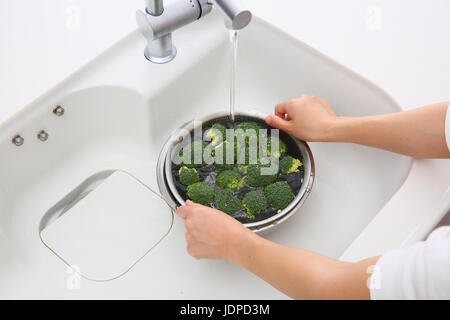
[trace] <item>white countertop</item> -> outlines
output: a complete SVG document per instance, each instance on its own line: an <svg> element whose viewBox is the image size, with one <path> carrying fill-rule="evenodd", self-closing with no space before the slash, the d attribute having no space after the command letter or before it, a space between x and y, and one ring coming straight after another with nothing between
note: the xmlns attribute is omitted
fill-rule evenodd
<svg viewBox="0 0 450 320"><path fill-rule="evenodd" d="M419 0L347 0L343 1L327 0L308 1L304 0L244 0L255 14L276 25L376 83L389 93L406 109L449 99L450 89L450 41L450 0L434 0L430 2ZM2 0L0 4L0 122L5 120L127 34L136 28L134 12L143 6L144 0L33 0Z"/></svg>

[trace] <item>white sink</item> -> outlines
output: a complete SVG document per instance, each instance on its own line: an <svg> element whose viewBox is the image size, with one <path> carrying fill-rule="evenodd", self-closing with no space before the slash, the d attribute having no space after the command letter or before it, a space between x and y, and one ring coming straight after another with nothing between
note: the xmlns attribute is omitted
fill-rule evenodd
<svg viewBox="0 0 450 320"><path fill-rule="evenodd" d="M101 283L81 279L81 289L67 287L68 279L75 276L67 273L66 266L39 240L38 227L44 213L91 175L105 170L118 169L131 173L156 191L155 168L158 154L171 131L195 117L226 109L228 105L230 48L221 17L213 15L175 33L174 40L178 50L178 57L166 66L148 63L143 54L145 42L137 30L2 125L0 133L0 298L215 298L253 299L286 297L261 280L241 269L221 261L197 261L186 254L183 221L177 218L169 235L125 275L115 280ZM412 159L391 153L349 144L312 143L311 147L316 161L316 181L311 195L299 212L269 235L270 239L284 244L303 247L337 258L343 254L403 185L411 169ZM251 25L241 33L239 54L237 107L271 113L276 103L307 93L328 99L339 115L356 116L394 112L401 110L393 99L373 84L309 47L255 17ZM47 142L38 141L36 134L41 130L46 130L50 136ZM26 140L20 148L10 142L17 133ZM66 110L62 117L55 116L52 111L57 104Z"/></svg>

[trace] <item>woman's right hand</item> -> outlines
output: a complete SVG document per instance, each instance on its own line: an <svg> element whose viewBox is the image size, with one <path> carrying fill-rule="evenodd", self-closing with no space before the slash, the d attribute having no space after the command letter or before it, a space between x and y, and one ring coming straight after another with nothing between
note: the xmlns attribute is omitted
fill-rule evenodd
<svg viewBox="0 0 450 320"><path fill-rule="evenodd" d="M332 140L331 130L339 119L335 114L331 106L326 100L304 94L299 97L277 105L275 109L275 115L271 115L266 118L266 123L275 128L282 130L295 137L301 140L308 141L328 141Z"/></svg>

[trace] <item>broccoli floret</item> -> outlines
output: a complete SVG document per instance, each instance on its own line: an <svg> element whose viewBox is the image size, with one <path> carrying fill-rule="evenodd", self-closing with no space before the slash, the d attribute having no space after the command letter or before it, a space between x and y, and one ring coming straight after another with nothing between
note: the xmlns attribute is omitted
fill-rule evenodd
<svg viewBox="0 0 450 320"><path fill-rule="evenodd" d="M252 191L248 193L247 193L242 202L244 208L246 209L248 218L250 219L254 219L255 218L255 214L259 214L267 208L267 201L264 195L261 193L257 191Z"/></svg>
<svg viewBox="0 0 450 320"><path fill-rule="evenodd" d="M248 167L247 172L247 176L246 181L249 186L254 187L263 187L268 185L272 183L277 179L278 175L278 170L276 173L267 175L262 172L262 168L271 166L269 165L271 164L266 165L256 164L250 164Z"/></svg>
<svg viewBox="0 0 450 320"><path fill-rule="evenodd" d="M214 199L214 189L206 184L202 182L197 182L187 187L187 195L193 202L205 205L206 204L211 203Z"/></svg>
<svg viewBox="0 0 450 320"><path fill-rule="evenodd" d="M218 209L228 214L232 214L242 209L242 205L240 200L235 196L231 190L227 189L218 189L220 190L216 190L217 205L217 209Z"/></svg>
<svg viewBox="0 0 450 320"><path fill-rule="evenodd" d="M237 189L241 189L245 187L247 183L246 180L247 180L247 176L244 176L239 183L237 187Z"/></svg>
<svg viewBox="0 0 450 320"><path fill-rule="evenodd" d="M256 143L253 147L253 145L242 144L244 145L239 145L237 149L237 159L236 163L240 165L256 164L259 160L258 153L258 146ZM251 148L255 148L254 150Z"/></svg>
<svg viewBox="0 0 450 320"><path fill-rule="evenodd" d="M303 165L301 161L290 156L287 156L280 160L279 167L280 165L280 170L283 174L287 174L299 172L299 167Z"/></svg>
<svg viewBox="0 0 450 320"><path fill-rule="evenodd" d="M242 174L247 174L248 169L248 165L237 165L236 168L237 171Z"/></svg>
<svg viewBox="0 0 450 320"><path fill-rule="evenodd" d="M235 129L241 129L244 131L251 129L255 130L258 134L258 130L263 128L260 125L255 122L243 122L235 126Z"/></svg>
<svg viewBox="0 0 450 320"><path fill-rule="evenodd" d="M221 124L217 123L216 123L212 125L212 127L207 131L206 136L212 139L211 140L212 145L216 145L226 139L226 127Z"/></svg>
<svg viewBox="0 0 450 320"><path fill-rule="evenodd" d="M231 170L225 170L218 175L216 179L216 184L220 187L222 188L235 189L239 186L241 180L241 176L238 172Z"/></svg>
<svg viewBox="0 0 450 320"><path fill-rule="evenodd" d="M257 142L259 138L259 130L263 128L258 124L255 122L244 122L235 126L235 131L236 137L240 140L242 141L243 137L245 134L247 130L253 130L255 131L254 135L256 139ZM245 143L249 145L251 135L253 138L253 133L247 132L247 134L245 137ZM241 132L237 132L236 130L240 130L239 129L244 131Z"/></svg>
<svg viewBox="0 0 450 320"><path fill-rule="evenodd" d="M267 139L267 149L262 151L268 156L278 158L285 153L286 153L287 149L285 143L278 138L274 137L271 137ZM272 150L272 144L275 148L276 141L278 141L278 150Z"/></svg>
<svg viewBox="0 0 450 320"><path fill-rule="evenodd" d="M234 164L217 164L217 163L213 166L215 166L215 168L218 172L222 172L228 170L232 170L234 168Z"/></svg>
<svg viewBox="0 0 450 320"><path fill-rule="evenodd" d="M182 166L179 171L179 175L180 183L187 186L195 183L199 181L199 175L196 169L194 168L189 168L186 166Z"/></svg>
<svg viewBox="0 0 450 320"><path fill-rule="evenodd" d="M186 146L180 151L179 156L181 158L183 165L184 165L189 168L197 168L206 165L205 160L204 162L203 156L204 150L209 144L208 142L197 140L199 141L194 141L190 144ZM190 152L190 160L186 161L185 160L183 156L185 154L189 154ZM198 154L196 154L195 150L197 150L198 148Z"/></svg>
<svg viewBox="0 0 450 320"><path fill-rule="evenodd" d="M286 181L280 181L282 182L277 182L269 185L264 189L264 193L268 201L272 206L275 209L281 210L287 207L292 201L295 197L289 185Z"/></svg>
<svg viewBox="0 0 450 320"><path fill-rule="evenodd" d="M236 161L237 153L237 146L235 143L231 143L228 141L224 141L215 147L214 150L215 163L214 165L215 167L218 171L229 170L233 169L234 165ZM227 162L227 154L228 152L233 153L232 162ZM220 151L221 153L222 151L222 163L217 163L221 161L218 159L219 155Z"/></svg>

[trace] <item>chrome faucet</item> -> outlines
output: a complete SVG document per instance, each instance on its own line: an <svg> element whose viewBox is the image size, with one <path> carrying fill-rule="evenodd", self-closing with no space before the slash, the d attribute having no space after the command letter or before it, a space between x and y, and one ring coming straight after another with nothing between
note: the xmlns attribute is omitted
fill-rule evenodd
<svg viewBox="0 0 450 320"><path fill-rule="evenodd" d="M218 6L225 19L225 26L231 30L239 30L245 27L250 23L252 16L251 12L243 8L238 0L164 0L146 0L146 7L145 11L139 10L136 15L139 28L141 32L148 41L145 51L145 56L149 61L160 64L170 62L175 58L177 51L172 42L172 32L205 16L211 12L214 4Z"/></svg>

